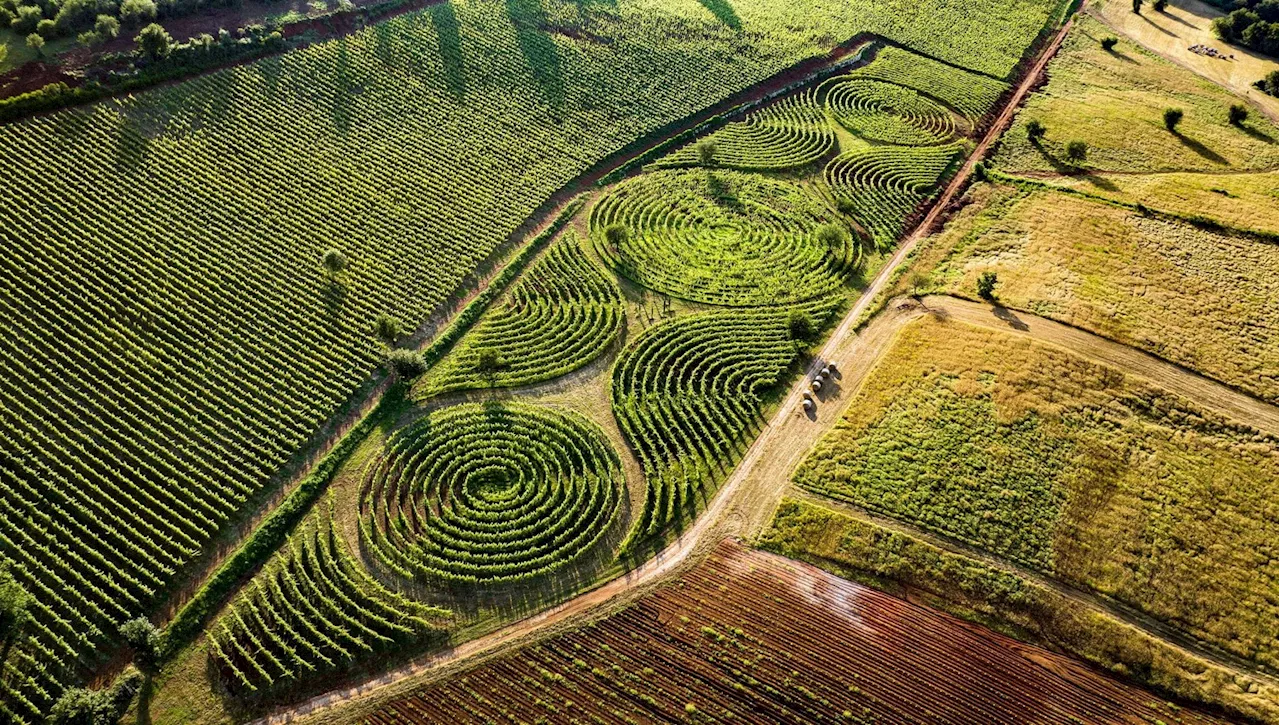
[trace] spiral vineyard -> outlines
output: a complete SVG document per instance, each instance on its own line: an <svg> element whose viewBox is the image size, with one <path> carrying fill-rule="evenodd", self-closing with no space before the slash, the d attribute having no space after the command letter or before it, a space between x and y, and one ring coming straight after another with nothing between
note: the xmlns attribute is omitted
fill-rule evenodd
<svg viewBox="0 0 1280 725"><path fill-rule="evenodd" d="M647 481L647 495L628 540L632 544L653 539L685 524L702 509L760 427L765 396L775 387L799 354L789 329L787 311L710 312L677 319L649 329L624 351L614 367L612 395L614 414L641 462Z"/></svg>
<svg viewBox="0 0 1280 725"><path fill-rule="evenodd" d="M377 653L441 632L449 612L413 602L380 586L350 556L329 521L314 514L270 565L246 587L214 627L207 639L213 663L229 691L241 696L288 688L325 674L342 671Z"/></svg>
<svg viewBox="0 0 1280 725"><path fill-rule="evenodd" d="M601 430L577 415L531 404L463 404L433 412L393 434L383 453L368 464L360 498L362 540L384 566L400 576L449 585L503 585L550 575L591 553L610 528L618 512L623 483L619 460Z"/></svg>
<svg viewBox="0 0 1280 725"><path fill-rule="evenodd" d="M829 162L824 171L825 180L839 201L842 208L867 229L878 248L887 249L901 236L912 213L931 197L944 174L950 169L962 151L958 143L942 146L915 147L895 146L877 146L845 153Z"/></svg>
<svg viewBox="0 0 1280 725"><path fill-rule="evenodd" d="M586 256L573 234L554 246L522 279L495 309L487 313L446 358L433 370L421 386L426 394L485 387L510 387L554 378L576 369L595 359L616 339L622 324L622 298L616 284Z"/></svg>
<svg viewBox="0 0 1280 725"><path fill-rule="evenodd" d="M731 123L705 138L711 145L710 160L704 159L698 144L690 144L656 163L657 167L703 166L724 167L750 171L770 171L797 168L819 161L834 148L835 138L821 106L816 102L814 88L792 96L765 109L753 113L743 121Z"/></svg>
<svg viewBox="0 0 1280 725"><path fill-rule="evenodd" d="M908 88L880 81L843 78L824 86L827 106L838 121L851 131L869 140L902 145L930 145L950 140L957 132L956 120L946 108Z"/></svg>
<svg viewBox="0 0 1280 725"><path fill-rule="evenodd" d="M874 61L850 72L846 78L878 80L891 83L920 92L956 110L970 123L976 123L986 115L1009 88L1009 84L988 76L959 68L899 47L887 46L877 50Z"/></svg>
<svg viewBox="0 0 1280 725"><path fill-rule="evenodd" d="M748 306L785 304L831 294L839 288L856 253L849 238L834 247L818 239L818 229L836 217L822 202L795 184L734 171L664 170L645 174L617 185L592 208L590 223L595 246L617 271L641 285L685 299L726 306ZM609 228L617 226L625 230L624 238L616 244L607 239Z"/></svg>

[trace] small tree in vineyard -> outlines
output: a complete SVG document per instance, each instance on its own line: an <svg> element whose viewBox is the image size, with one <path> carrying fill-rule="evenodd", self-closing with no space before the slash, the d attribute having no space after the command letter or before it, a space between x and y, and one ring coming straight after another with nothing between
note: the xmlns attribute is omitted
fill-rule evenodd
<svg viewBox="0 0 1280 725"><path fill-rule="evenodd" d="M985 271L980 274L977 283L977 293L983 299L989 301L994 300L995 296L995 288L998 280L995 272L991 271Z"/></svg>
<svg viewBox="0 0 1280 725"><path fill-rule="evenodd" d="M847 242L847 232L840 224L830 223L820 226L817 232L817 237L820 243L826 247L831 248L841 247Z"/></svg>
<svg viewBox="0 0 1280 725"><path fill-rule="evenodd" d="M7 652L8 647L19 639L25 626L31 618L30 608L32 601L31 597L16 579L8 566L0 567L0 652Z"/></svg>
<svg viewBox="0 0 1280 725"><path fill-rule="evenodd" d="M629 232L626 226L620 223L615 223L606 227L604 231L606 241L610 248L615 251L619 250L628 240L629 236Z"/></svg>
<svg viewBox="0 0 1280 725"><path fill-rule="evenodd" d="M120 633L127 646L134 651L134 661L139 670L146 674L155 674L158 668L158 656L159 634L154 625L144 617L137 617L126 622L120 629Z"/></svg>
<svg viewBox="0 0 1280 725"><path fill-rule="evenodd" d="M1088 148L1086 142L1079 140L1073 140L1068 143L1066 147L1066 156L1067 160L1074 164L1079 164L1084 162L1087 158L1087 154Z"/></svg>
<svg viewBox="0 0 1280 725"><path fill-rule="evenodd" d="M1177 108L1166 108L1163 113L1163 119L1166 129L1171 132L1176 133L1176 128L1182 119L1184 114L1182 110Z"/></svg>
<svg viewBox="0 0 1280 725"><path fill-rule="evenodd" d="M815 333L814 325L809 315L802 310L793 310L788 317L788 327L789 333L792 339L798 342L806 342L811 341Z"/></svg>
<svg viewBox="0 0 1280 725"><path fill-rule="evenodd" d="M407 380L415 378L426 372L427 366L421 354L417 351L404 349L393 349L388 353L387 360L392 370L400 377Z"/></svg>
<svg viewBox="0 0 1280 725"><path fill-rule="evenodd" d="M321 259L321 263L322 267L331 280L335 279L343 272L347 269L349 263L346 255L338 249L330 249L324 253Z"/></svg>
<svg viewBox="0 0 1280 725"><path fill-rule="evenodd" d="M1026 132L1029 140L1034 144L1040 143L1046 133L1046 129L1042 122L1033 118L1026 124Z"/></svg>
<svg viewBox="0 0 1280 725"><path fill-rule="evenodd" d="M374 324L374 331L379 340L388 345L394 345L403 333L402 325L397 319L385 313L378 316Z"/></svg>
<svg viewBox="0 0 1280 725"><path fill-rule="evenodd" d="M716 159L718 148L716 142L710 139L704 139L697 144L697 150L700 162L706 166L714 166L716 163Z"/></svg>

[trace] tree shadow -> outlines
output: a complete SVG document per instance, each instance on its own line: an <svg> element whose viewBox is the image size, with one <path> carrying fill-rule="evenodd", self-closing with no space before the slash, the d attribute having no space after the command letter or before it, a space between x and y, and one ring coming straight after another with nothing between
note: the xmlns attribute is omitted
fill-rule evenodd
<svg viewBox="0 0 1280 725"><path fill-rule="evenodd" d="M566 97L563 65L556 44L545 30L548 24L547 15L539 0L506 0L506 7L516 33L518 45L545 101L554 109L562 108Z"/></svg>
<svg viewBox="0 0 1280 725"><path fill-rule="evenodd" d="M1277 145L1277 138L1251 126L1242 123L1235 125L1238 129L1255 140L1272 145Z"/></svg>
<svg viewBox="0 0 1280 725"><path fill-rule="evenodd" d="M1228 161L1219 154L1198 141L1182 134L1181 132L1175 130L1171 132L1181 143L1205 159L1218 164L1227 165Z"/></svg>
<svg viewBox="0 0 1280 725"><path fill-rule="evenodd" d="M358 85L353 83L351 78L349 52L347 38L343 37L338 42L338 47L335 65L335 75L338 82L337 91L334 96L330 114L336 131L342 136L348 135L355 115L353 105L354 95L362 90Z"/></svg>
<svg viewBox="0 0 1280 725"><path fill-rule="evenodd" d="M1051 165L1057 174L1069 175L1080 170L1076 167L1062 161L1045 149L1042 143L1036 139L1030 142L1045 161Z"/></svg>
<svg viewBox="0 0 1280 725"><path fill-rule="evenodd" d="M714 17L725 25L736 31L742 29L742 24L741 20L732 6L727 0L698 0L700 4L710 12Z"/></svg>
<svg viewBox="0 0 1280 725"><path fill-rule="evenodd" d="M440 55L446 84L451 94L456 98L462 98L466 91L465 67L460 35L460 26L452 2L443 2L431 7L428 13L437 33Z"/></svg>
<svg viewBox="0 0 1280 725"><path fill-rule="evenodd" d="M121 172L130 173L136 172L141 166L148 153L151 139L146 135L135 121L129 119L120 128L115 148L114 159L116 169Z"/></svg>
<svg viewBox="0 0 1280 725"><path fill-rule="evenodd" d="M1130 64L1137 65L1138 61L1126 54L1113 48L1105 51L1117 59Z"/></svg>
<svg viewBox="0 0 1280 725"><path fill-rule="evenodd" d="M1078 175L1091 185L1098 189L1113 192L1119 191L1121 188L1111 181L1091 171L1086 171Z"/></svg>
<svg viewBox="0 0 1280 725"><path fill-rule="evenodd" d="M1029 330L1029 326L1019 318L1016 315L1013 311L998 302L992 302L993 306L992 310L994 316L1007 324L1013 329L1024 332Z"/></svg>
<svg viewBox="0 0 1280 725"><path fill-rule="evenodd" d="M1156 29L1165 34L1177 38L1181 38L1178 34L1155 23L1144 14L1138 14L1143 20Z"/></svg>
<svg viewBox="0 0 1280 725"><path fill-rule="evenodd" d="M136 721L138 725L151 725L152 721L150 710L151 703L153 699L155 690L154 679L152 676L145 676L141 687L137 695L136 716Z"/></svg>

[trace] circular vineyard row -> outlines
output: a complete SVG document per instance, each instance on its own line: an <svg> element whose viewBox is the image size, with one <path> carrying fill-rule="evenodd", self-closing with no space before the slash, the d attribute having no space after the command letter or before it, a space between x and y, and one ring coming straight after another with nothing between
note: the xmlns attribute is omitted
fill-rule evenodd
<svg viewBox="0 0 1280 725"><path fill-rule="evenodd" d="M328 520L312 515L262 573L255 577L211 630L208 638L210 657L228 691L239 696L258 695L295 685L306 678L344 669L359 659L438 632L450 612L418 604L380 586L351 558Z"/></svg>
<svg viewBox="0 0 1280 725"><path fill-rule="evenodd" d="M600 430L581 416L522 404L466 404L436 411L393 434L384 451L367 467L361 494L361 531L365 543L384 565L402 576L428 581L468 584L500 584L551 574L585 555L599 542L616 515L623 481L618 458Z"/></svg>
<svg viewBox="0 0 1280 725"><path fill-rule="evenodd" d="M945 142L957 134L956 120L948 109L911 89L885 82L871 80L840 78L824 86L827 107L838 121L852 132L871 140L903 145L927 145Z"/></svg>
<svg viewBox="0 0 1280 725"><path fill-rule="evenodd" d="M830 161L824 170L824 179L837 199L842 211L849 214L868 230L877 246L883 250L894 244L904 230L906 220L933 192L962 149L957 143L943 146L919 147L877 146L846 153Z"/></svg>
<svg viewBox="0 0 1280 725"><path fill-rule="evenodd" d="M787 309L705 313L676 319L645 331L620 355L613 372L612 407L619 424L641 462L647 481L646 499L629 538L630 543L661 535L693 518L705 504L761 426L762 395L776 386L799 352L789 326L791 314ZM830 313L830 307L816 307L806 311L812 322Z"/></svg>
<svg viewBox="0 0 1280 725"><path fill-rule="evenodd" d="M423 381L423 390L428 394L487 387L510 387L554 378L577 369L599 356L616 338L622 323L622 296L616 284L587 257L572 234L554 247L530 269L498 306L486 313L448 356Z"/></svg>
<svg viewBox="0 0 1280 725"><path fill-rule="evenodd" d="M1007 83L984 75L961 69L898 47L886 46L878 50L872 62L849 73L847 78L882 80L921 92L957 110L971 123L975 123L985 115L1009 88Z"/></svg>
<svg viewBox="0 0 1280 725"><path fill-rule="evenodd" d="M765 171L795 168L817 162L834 148L835 137L822 109L815 99L814 90L810 89L750 115L745 121L731 123L703 140L712 143L714 150L709 161L703 158L700 147L703 141L683 147L655 164L659 167L706 166Z"/></svg>
<svg viewBox="0 0 1280 725"><path fill-rule="evenodd" d="M785 304L829 294L839 288L856 250L847 238L836 248L819 239L818 229L835 218L822 203L794 184L734 171L666 170L645 174L620 183L593 207L590 221L593 238L603 257L621 274L646 287L684 299L726 306L752 306ZM619 240L609 228L624 229Z"/></svg>

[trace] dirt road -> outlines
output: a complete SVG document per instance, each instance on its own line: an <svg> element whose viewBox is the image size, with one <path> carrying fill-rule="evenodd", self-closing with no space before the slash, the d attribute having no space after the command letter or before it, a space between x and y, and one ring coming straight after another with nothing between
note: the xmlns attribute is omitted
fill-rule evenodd
<svg viewBox="0 0 1280 725"><path fill-rule="evenodd" d="M861 357L865 345L851 333L880 298L892 278L892 274L939 219L943 211L963 189L973 169L1000 136L1072 25L1069 20L1045 47L975 149L939 197L927 216L864 290L803 377L797 383L698 521L658 555L621 577L608 582L594 590L486 636L428 656L362 684L316 697L293 709L266 717L258 723L282 723L313 715L377 691L380 697L416 684L413 680L459 662L491 653L563 623L589 616L606 605L616 606L697 559L690 554L707 552L725 536L755 529L759 520L770 517L785 484L790 468L834 419L838 405L819 405L822 426L795 419L804 391L825 360L836 359L840 369L857 369L852 363ZM828 388L827 398L838 397L839 381ZM775 455L781 448L789 453L785 456ZM768 471L759 470L762 460Z"/></svg>

